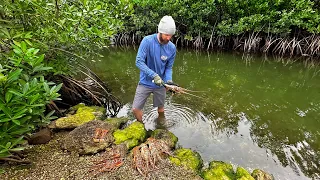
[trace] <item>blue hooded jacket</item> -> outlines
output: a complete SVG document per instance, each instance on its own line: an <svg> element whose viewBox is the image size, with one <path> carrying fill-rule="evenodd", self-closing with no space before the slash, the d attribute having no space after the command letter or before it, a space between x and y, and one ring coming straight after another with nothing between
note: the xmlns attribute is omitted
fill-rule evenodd
<svg viewBox="0 0 320 180"><path fill-rule="evenodd" d="M172 80L172 69L174 62L176 54L176 48L174 44L170 41L166 44L160 44L157 38L157 34L153 34L143 38L142 42L140 44L138 52L136 58L136 65L140 70L140 79L139 84L143 85L150 88L161 88L152 82L153 78L158 74L162 79L165 82Z"/></svg>

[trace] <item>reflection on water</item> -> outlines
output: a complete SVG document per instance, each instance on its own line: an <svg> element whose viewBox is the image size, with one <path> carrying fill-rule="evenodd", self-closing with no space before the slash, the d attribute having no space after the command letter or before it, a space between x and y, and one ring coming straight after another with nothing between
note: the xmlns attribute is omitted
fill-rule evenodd
<svg viewBox="0 0 320 180"><path fill-rule="evenodd" d="M193 90L206 92L199 95L206 98L198 98L186 95L175 96L166 98L165 113L168 129L174 133L179 139L178 143L183 146L198 151L206 162L213 160L220 160L244 167L251 171L256 167L271 173L278 179L320 179L320 133L319 129L320 123L320 82L318 66L307 67L304 63L266 59L261 59L253 56L243 58L237 55L213 53L209 54L196 54L192 52L180 51L177 56L173 72L174 80L183 87ZM129 51L118 50L107 52L103 61L88 65L113 89L114 94L122 99L125 105L117 116L132 116L130 111L135 89L139 76L139 72L134 63L137 51ZM150 97L144 109L143 120L147 129L154 129L157 116L157 109L153 108Z"/></svg>
<svg viewBox="0 0 320 180"><path fill-rule="evenodd" d="M262 148L253 142L250 131L251 123L243 113L237 115L241 119L237 127L237 133L231 136L228 132L220 133L217 128L216 120L209 116L207 116L200 112L197 112L183 105L174 103L168 98L166 100L165 113L167 124L167 129L174 133L179 138L178 145L186 148L190 148L200 153L202 158L206 164L213 160L221 160L233 164L235 168L241 166L247 169L251 172L257 168L262 169L273 174L276 179L285 179L289 180L300 179L307 179L300 170L298 165L287 167L283 167L277 157L268 149ZM143 116L143 120L147 130L154 130L156 125L156 120L158 116L157 109L152 107L151 97L143 110L148 113ZM132 115L129 107L132 105L127 103L117 117ZM297 161L289 159L295 157L291 154L287 154L288 160L294 164ZM295 147L289 147L283 151L290 153L290 149Z"/></svg>

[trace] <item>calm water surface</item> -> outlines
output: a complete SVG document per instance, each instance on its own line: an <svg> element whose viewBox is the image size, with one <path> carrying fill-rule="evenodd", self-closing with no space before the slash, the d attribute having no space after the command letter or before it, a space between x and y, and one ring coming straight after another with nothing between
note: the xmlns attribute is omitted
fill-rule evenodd
<svg viewBox="0 0 320 180"><path fill-rule="evenodd" d="M190 148L200 153L204 161L208 163L213 160L220 160L231 163L236 167L241 166L252 172L253 169L258 168L273 174L276 179L320 179L320 88L320 68L310 63L295 62L274 58L256 57L222 53L199 53L191 51L179 50L174 66L173 73L174 81L184 88L203 92L194 92L199 98L187 95L168 95L166 99L165 113L169 130L179 138L178 144L184 147ZM137 49L112 49L104 53L105 57L101 59L94 59L89 65L108 85L113 91L125 104L118 115L132 117L130 110L139 76L139 71L135 65L135 58ZM145 114L143 118L147 129L154 129L157 112L152 106L152 102L150 98L144 109Z"/></svg>

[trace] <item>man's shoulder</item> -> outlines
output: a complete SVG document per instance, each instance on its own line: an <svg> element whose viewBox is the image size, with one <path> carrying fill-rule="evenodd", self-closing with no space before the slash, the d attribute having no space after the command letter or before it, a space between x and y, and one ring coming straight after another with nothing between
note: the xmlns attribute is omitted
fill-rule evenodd
<svg viewBox="0 0 320 180"><path fill-rule="evenodd" d="M145 40L149 42L153 40L154 38L154 34L150 34L152 35L148 35L143 38Z"/></svg>
<svg viewBox="0 0 320 180"><path fill-rule="evenodd" d="M170 41L169 40L168 46L171 50L175 51L176 49L176 48L175 44Z"/></svg>

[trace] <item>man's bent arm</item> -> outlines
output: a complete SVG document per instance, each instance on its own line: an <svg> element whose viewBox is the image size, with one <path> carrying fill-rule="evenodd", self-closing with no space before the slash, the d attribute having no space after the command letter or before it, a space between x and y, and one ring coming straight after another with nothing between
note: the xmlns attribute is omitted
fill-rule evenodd
<svg viewBox="0 0 320 180"><path fill-rule="evenodd" d="M146 39L144 38L140 44L137 56L136 57L136 66L144 73L148 76L152 78L154 78L157 74L146 65L147 54L148 50L148 43Z"/></svg>

